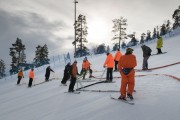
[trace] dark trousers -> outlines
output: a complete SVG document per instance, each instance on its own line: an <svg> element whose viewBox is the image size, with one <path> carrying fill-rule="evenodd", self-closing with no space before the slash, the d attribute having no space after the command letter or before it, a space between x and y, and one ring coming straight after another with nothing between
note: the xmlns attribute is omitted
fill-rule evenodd
<svg viewBox="0 0 180 120"><path fill-rule="evenodd" d="M83 75L83 78L84 80L87 73L87 70L86 69L82 69L81 71L81 75Z"/></svg>
<svg viewBox="0 0 180 120"><path fill-rule="evenodd" d="M66 84L67 81L70 77L69 73L64 73L64 74L63 78L61 82L62 84Z"/></svg>
<svg viewBox="0 0 180 120"><path fill-rule="evenodd" d="M22 76L18 76L18 79L17 84L20 84L20 82L22 78Z"/></svg>
<svg viewBox="0 0 180 120"><path fill-rule="evenodd" d="M31 78L29 78L28 88L29 87L33 86L32 85L32 83L33 79Z"/></svg>
<svg viewBox="0 0 180 120"><path fill-rule="evenodd" d="M147 68L148 70L148 60L150 56L145 56L147 57L143 57L143 65L142 69L146 70Z"/></svg>
<svg viewBox="0 0 180 120"><path fill-rule="evenodd" d="M106 80L111 81L112 81L113 77L112 72L113 74L113 68L107 68L107 71Z"/></svg>
<svg viewBox="0 0 180 120"><path fill-rule="evenodd" d="M158 54L162 53L161 48L157 48L157 52L158 50L157 54Z"/></svg>
<svg viewBox="0 0 180 120"><path fill-rule="evenodd" d="M49 79L50 75L46 75L45 77L45 81L49 81Z"/></svg>
<svg viewBox="0 0 180 120"><path fill-rule="evenodd" d="M118 61L115 61L115 71L117 71L117 69Z"/></svg>
<svg viewBox="0 0 180 120"><path fill-rule="evenodd" d="M69 87L69 92L73 92L74 91L74 87L76 82L76 77L71 76L71 79Z"/></svg>
<svg viewBox="0 0 180 120"><path fill-rule="evenodd" d="M92 74L93 72L91 68L89 68L89 74L90 72L89 77L92 77Z"/></svg>

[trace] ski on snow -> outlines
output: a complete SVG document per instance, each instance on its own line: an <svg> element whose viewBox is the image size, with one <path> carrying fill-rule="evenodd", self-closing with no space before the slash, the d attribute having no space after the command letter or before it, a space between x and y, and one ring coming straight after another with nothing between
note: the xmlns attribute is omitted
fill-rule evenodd
<svg viewBox="0 0 180 120"><path fill-rule="evenodd" d="M69 91L63 93L65 93L76 94L80 94L80 91L68 92Z"/></svg>
<svg viewBox="0 0 180 120"><path fill-rule="evenodd" d="M134 105L135 103L131 101L127 100L121 100L112 96L109 97L114 100L121 101L130 105Z"/></svg>

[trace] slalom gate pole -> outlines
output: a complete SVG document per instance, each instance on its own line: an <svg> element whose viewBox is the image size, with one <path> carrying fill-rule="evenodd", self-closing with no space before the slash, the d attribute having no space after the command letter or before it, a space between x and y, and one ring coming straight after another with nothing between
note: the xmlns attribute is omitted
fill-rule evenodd
<svg viewBox="0 0 180 120"><path fill-rule="evenodd" d="M76 77L77 87L78 90L78 79L80 78Z"/></svg>
<svg viewBox="0 0 180 120"><path fill-rule="evenodd" d="M35 77L33 80L33 81L35 87Z"/></svg>
<svg viewBox="0 0 180 120"><path fill-rule="evenodd" d="M24 78L22 76L21 82L22 80L22 84L26 84L26 82Z"/></svg>

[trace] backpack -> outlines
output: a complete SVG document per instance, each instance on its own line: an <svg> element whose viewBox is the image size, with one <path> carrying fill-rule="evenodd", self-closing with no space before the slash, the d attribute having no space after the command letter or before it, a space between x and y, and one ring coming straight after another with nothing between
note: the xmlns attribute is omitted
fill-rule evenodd
<svg viewBox="0 0 180 120"><path fill-rule="evenodd" d="M151 50L150 46L149 48L147 45L145 50L147 55L151 55L152 50Z"/></svg>

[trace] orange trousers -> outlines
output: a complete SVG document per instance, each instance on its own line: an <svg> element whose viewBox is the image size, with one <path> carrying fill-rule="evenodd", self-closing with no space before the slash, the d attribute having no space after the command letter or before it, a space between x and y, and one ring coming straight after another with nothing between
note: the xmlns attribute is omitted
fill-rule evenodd
<svg viewBox="0 0 180 120"><path fill-rule="evenodd" d="M134 70L130 70L132 71L127 75L126 75L122 72L120 72L122 78L121 83L120 92L122 97L126 97L126 90L128 94L129 92L129 94L133 95L134 88L135 84L135 71Z"/></svg>

